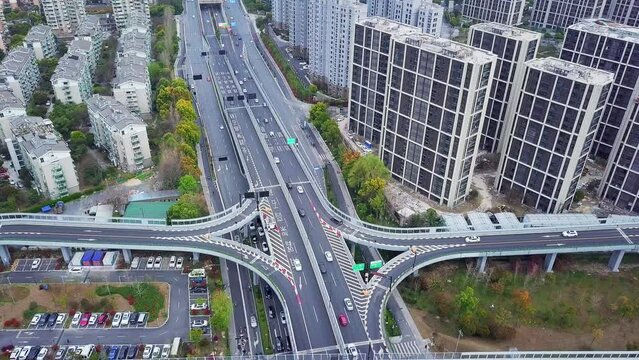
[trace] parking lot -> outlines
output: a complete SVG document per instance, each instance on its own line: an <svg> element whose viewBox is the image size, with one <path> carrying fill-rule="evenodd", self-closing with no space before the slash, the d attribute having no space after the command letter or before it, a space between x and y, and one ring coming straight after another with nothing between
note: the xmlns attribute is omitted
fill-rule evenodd
<svg viewBox="0 0 639 360"><path fill-rule="evenodd" d="M191 257L177 256L159 256L135 256L132 260L130 267L131 270L181 270L187 262L190 264ZM174 258L172 263L172 258ZM152 260L149 262L150 258Z"/></svg>
<svg viewBox="0 0 639 360"><path fill-rule="evenodd" d="M14 265L13 271L47 271L58 270L62 268L62 258L28 258L26 259L16 259ZM39 263L36 262L40 259Z"/></svg>
<svg viewBox="0 0 639 360"><path fill-rule="evenodd" d="M14 347L11 351L9 358L13 360L18 359L28 359L30 354L33 358L60 360L83 358L91 358L91 355L98 354L98 359L166 359L171 356L172 348L171 344L122 344L106 345L98 344L96 345L90 344L81 346L60 346L56 348L45 346L28 346Z"/></svg>
<svg viewBox="0 0 639 360"><path fill-rule="evenodd" d="M41 313L37 314L32 318L28 327L29 330L45 330L67 328L85 329L128 328L142 328L146 327L148 319L148 313L125 313L120 312L114 313L104 313L98 312L96 313L77 313L72 316L65 313ZM128 314L125 322L122 321L124 314ZM140 314L144 314L143 318L140 321Z"/></svg>

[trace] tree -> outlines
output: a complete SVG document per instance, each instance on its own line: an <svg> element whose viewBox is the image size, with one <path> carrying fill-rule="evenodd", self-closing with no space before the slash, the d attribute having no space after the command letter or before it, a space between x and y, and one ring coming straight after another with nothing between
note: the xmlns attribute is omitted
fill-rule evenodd
<svg viewBox="0 0 639 360"><path fill-rule="evenodd" d="M181 195L177 202L170 207L167 212L167 217L170 219L189 219L198 218L203 216L203 212L200 206L198 205L197 200L194 196L194 194L185 194Z"/></svg>
<svg viewBox="0 0 639 360"><path fill-rule="evenodd" d="M50 81L50 79L58 63L58 58L45 58L38 61L38 66L41 76L42 82L46 82Z"/></svg>
<svg viewBox="0 0 639 360"><path fill-rule="evenodd" d="M185 174L189 174L196 178L200 176L201 175L197 162L197 160L189 157L182 156L180 162L180 167L181 171Z"/></svg>
<svg viewBox="0 0 639 360"><path fill-rule="evenodd" d="M199 182L191 175L183 175L179 180L178 190L182 194L190 193L194 193L198 191L199 189Z"/></svg>
<svg viewBox="0 0 639 360"><path fill-rule="evenodd" d="M198 328L194 329L191 329L190 332L190 338L191 342L197 343L202 339L203 335L203 330Z"/></svg>
<svg viewBox="0 0 639 360"><path fill-rule="evenodd" d="M226 331L228 328L230 323L232 312L232 303L230 298L227 293L221 290L216 290L213 294L211 300L211 308L212 314L210 318L210 321L213 329L217 331Z"/></svg>
<svg viewBox="0 0 639 360"><path fill-rule="evenodd" d="M348 150L344 152L343 152L341 157L342 165L341 163L342 170L344 174L348 174L354 162L360 158L361 154L356 151Z"/></svg>
<svg viewBox="0 0 639 360"><path fill-rule="evenodd" d="M178 122L176 129L176 133L184 142L193 147L195 147L199 143L201 135L200 129L194 121L186 120L182 120Z"/></svg>
<svg viewBox="0 0 639 360"><path fill-rule="evenodd" d="M346 179L349 186L354 189L359 190L360 186L367 180L373 178L378 178L386 180L390 179L390 173L381 160L373 155L369 154L358 159L354 162L352 167L348 174Z"/></svg>
<svg viewBox="0 0 639 360"><path fill-rule="evenodd" d="M328 108L326 103L321 102L314 104L311 108L309 112L309 121L317 127L325 121L329 119L330 117L328 113Z"/></svg>
<svg viewBox="0 0 639 360"><path fill-rule="evenodd" d="M11 49L15 49L14 48L22 46L24 41L25 37L24 35L16 34L17 35L13 35L10 42L8 46L10 50Z"/></svg>
<svg viewBox="0 0 639 360"><path fill-rule="evenodd" d="M78 129L80 126L88 121L88 112L85 104L66 104L56 103L49 115L49 119L52 121L55 128L65 139L69 138L71 131Z"/></svg>
<svg viewBox="0 0 639 360"><path fill-rule="evenodd" d="M332 148L339 146L341 139L341 135L339 127L335 121L328 119L319 125L319 129L321 133L322 137L326 142L329 147Z"/></svg>
<svg viewBox="0 0 639 360"><path fill-rule="evenodd" d="M479 299L474 293L474 289L471 287L467 287L459 293L456 297L455 302L459 312L462 315L466 314L473 313L477 310L479 303Z"/></svg>
<svg viewBox="0 0 639 360"><path fill-rule="evenodd" d="M31 102L35 105L45 105L49 99L49 95L47 92L40 90L35 90L33 94L31 100Z"/></svg>
<svg viewBox="0 0 639 360"><path fill-rule="evenodd" d="M176 110L180 116L180 120L185 121L190 121L194 122L196 119L196 114L192 104L190 100L183 99L179 99L176 103Z"/></svg>
<svg viewBox="0 0 639 360"><path fill-rule="evenodd" d="M77 161L86 153L87 149L87 139L84 133L78 130L70 132L70 137L69 146L71 151L71 155L74 160Z"/></svg>

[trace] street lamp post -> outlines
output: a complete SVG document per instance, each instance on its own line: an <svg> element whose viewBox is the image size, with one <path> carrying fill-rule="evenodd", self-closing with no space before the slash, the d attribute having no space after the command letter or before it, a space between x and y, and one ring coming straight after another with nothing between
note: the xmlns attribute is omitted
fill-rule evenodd
<svg viewBox="0 0 639 360"><path fill-rule="evenodd" d="M458 332L458 334L456 342L455 350L454 352L456 353L458 349L458 345L461 337L463 337L463 333L461 329L459 329Z"/></svg>

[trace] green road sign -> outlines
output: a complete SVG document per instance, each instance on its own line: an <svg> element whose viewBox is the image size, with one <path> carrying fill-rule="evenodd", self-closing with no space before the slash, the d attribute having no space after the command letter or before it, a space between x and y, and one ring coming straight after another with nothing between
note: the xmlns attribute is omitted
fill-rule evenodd
<svg viewBox="0 0 639 360"><path fill-rule="evenodd" d="M296 144L297 141L296 138L287 138L287 143L288 145L292 145Z"/></svg>
<svg viewBox="0 0 639 360"><path fill-rule="evenodd" d="M361 271L365 270L365 263L356 263L352 266L352 270L355 271Z"/></svg>
<svg viewBox="0 0 639 360"><path fill-rule="evenodd" d="M371 269L378 269L382 267L384 262L382 261L384 260L376 260L378 261L374 261L370 262L369 267Z"/></svg>

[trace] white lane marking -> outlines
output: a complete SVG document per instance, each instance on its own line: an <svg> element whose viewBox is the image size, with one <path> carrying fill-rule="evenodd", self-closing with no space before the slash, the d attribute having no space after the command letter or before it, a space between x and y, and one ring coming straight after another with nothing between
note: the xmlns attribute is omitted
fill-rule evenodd
<svg viewBox="0 0 639 360"><path fill-rule="evenodd" d="M633 243L627 235L619 228L617 228L618 231L627 242L632 245Z"/></svg>

